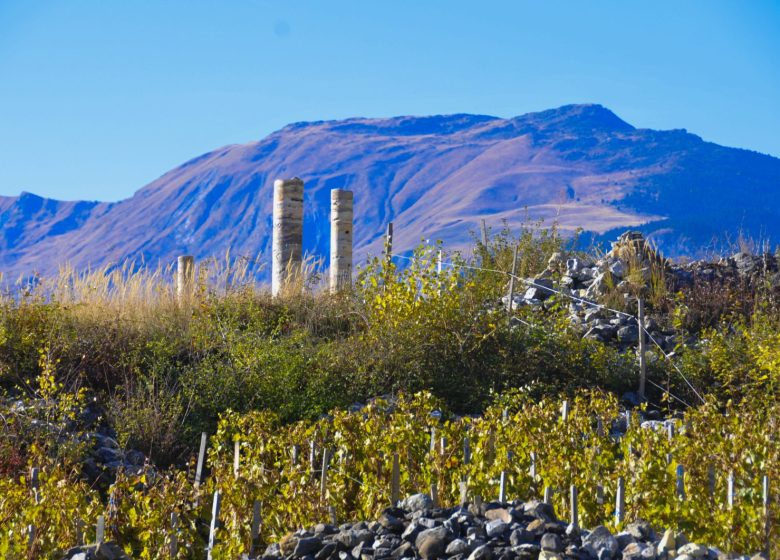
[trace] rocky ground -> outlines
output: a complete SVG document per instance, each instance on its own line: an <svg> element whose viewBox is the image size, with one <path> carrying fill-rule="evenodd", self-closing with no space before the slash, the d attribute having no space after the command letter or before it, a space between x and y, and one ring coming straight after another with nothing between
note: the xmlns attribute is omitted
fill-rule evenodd
<svg viewBox="0 0 780 560"><path fill-rule="evenodd" d="M266 560L397 560L405 558L468 560L562 560L566 559L599 560L675 560L751 558L747 556L727 555L714 548L688 541L682 534L669 530L658 534L647 523L640 521L628 524L624 531L614 533L603 525L588 531L559 520L550 505L539 501L503 503L487 503L465 507L436 508L428 495L418 494L409 497L397 507L386 508L377 521L344 524L339 526L321 524L307 530L300 530L278 543L270 544L259 558ZM762 553L751 557L756 560L767 558Z"/></svg>

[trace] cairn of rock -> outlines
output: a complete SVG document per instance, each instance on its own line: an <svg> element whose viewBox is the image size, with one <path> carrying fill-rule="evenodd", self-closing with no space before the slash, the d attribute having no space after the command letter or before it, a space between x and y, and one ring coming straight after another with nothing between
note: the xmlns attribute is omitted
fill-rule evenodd
<svg viewBox="0 0 780 560"><path fill-rule="evenodd" d="M567 257L560 253L554 253L549 260L547 268L534 278L527 278L528 288L512 297L512 308L531 306L546 308L550 301L563 301L567 294L588 302L603 303L608 294L622 298L628 309L636 309L636 298L647 294L654 283L663 284L674 290L700 282L714 282L741 281L755 283L765 280L772 289L780 290L779 258L773 254L753 255L742 252L715 262L700 260L679 264L671 262L659 254L640 232L625 232L612 244L610 251L598 259L585 255ZM580 329L585 337L605 342L616 343L623 348L631 347L638 342L639 330L634 319L592 306L582 301L569 300L569 313L572 324ZM652 338L668 353L677 343L679 335L672 329L661 327L652 317L645 317L644 326ZM501 301L504 306L510 304L506 295ZM554 290L565 294L556 299Z"/></svg>

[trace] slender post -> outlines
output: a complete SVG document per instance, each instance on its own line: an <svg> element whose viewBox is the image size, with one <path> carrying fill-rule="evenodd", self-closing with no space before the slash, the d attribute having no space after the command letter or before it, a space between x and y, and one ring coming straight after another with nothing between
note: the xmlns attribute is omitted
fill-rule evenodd
<svg viewBox="0 0 780 560"><path fill-rule="evenodd" d="M393 238L393 223L389 222L386 229L385 244L385 257L388 262L390 262L392 258Z"/></svg>
<svg viewBox="0 0 780 560"><path fill-rule="evenodd" d="M35 540L36 534L36 527L34 524L30 524L27 526L28 544L28 549L32 549Z"/></svg>
<svg viewBox="0 0 780 560"><path fill-rule="evenodd" d="M548 486L546 486L545 485L544 492L543 502L549 505L552 505L552 497L553 495L552 488Z"/></svg>
<svg viewBox="0 0 780 560"><path fill-rule="evenodd" d="M216 531L219 525L219 517L221 505L221 493L215 490L213 498L211 521L209 531L209 536L207 554L207 559L212 560L212 555L214 547L216 543Z"/></svg>
<svg viewBox="0 0 780 560"><path fill-rule="evenodd" d="M316 445L314 440L312 439L310 442L309 458L311 477L314 478L316 470Z"/></svg>
<svg viewBox="0 0 780 560"><path fill-rule="evenodd" d="M254 552L259 542L261 519L261 505L260 501L256 500L253 503L253 511L250 529L250 533L251 545L250 554Z"/></svg>
<svg viewBox="0 0 780 560"><path fill-rule="evenodd" d="M460 505L464 507L467 502L468 492L468 485L467 481L463 480L463 481L459 482L460 500Z"/></svg>
<svg viewBox="0 0 780 560"><path fill-rule="evenodd" d="M623 522L625 513L625 483L623 477L619 477L617 485L616 504L616 511L615 516L617 525Z"/></svg>
<svg viewBox="0 0 780 560"><path fill-rule="evenodd" d="M639 346L638 350L639 354L639 362L640 374L639 387L638 391L640 398L645 398L646 370L646 355L644 328L644 306L643 301L640 297L638 300L638 335L639 333L638 342Z"/></svg>
<svg viewBox="0 0 780 560"><path fill-rule="evenodd" d="M432 482L431 485L431 497L433 505L434 508L438 508L440 504L439 502L438 489L438 485L436 482Z"/></svg>
<svg viewBox="0 0 780 560"><path fill-rule="evenodd" d="M326 448L323 452L322 467L320 489L320 496L322 501L324 501L326 496L327 484L327 476L328 468L331 456L331 451Z"/></svg>
<svg viewBox="0 0 780 560"><path fill-rule="evenodd" d="M676 472L676 487L677 495L681 500L685 500L686 498L684 483L684 469L683 465L677 465Z"/></svg>
<svg viewBox="0 0 780 560"><path fill-rule="evenodd" d="M304 184L302 180L298 178L283 180L274 181L273 212L272 274L272 293L274 297L279 295L288 283L296 281L301 273L302 257L303 217L303 202Z"/></svg>
<svg viewBox="0 0 780 560"><path fill-rule="evenodd" d="M447 443L447 438L443 435L440 439L440 453L442 456L445 455L446 451Z"/></svg>
<svg viewBox="0 0 780 560"><path fill-rule="evenodd" d="M769 508L769 478L767 474L762 477L762 493L763 513L765 521L765 531L766 547L765 551L768 558L769 557L771 544L770 537L771 539L771 527L772 527Z"/></svg>
<svg viewBox="0 0 780 560"><path fill-rule="evenodd" d="M391 483L391 505L395 508L400 500L400 462L398 453L394 453L393 456Z"/></svg>
<svg viewBox="0 0 780 560"><path fill-rule="evenodd" d="M195 488L198 489L202 481L203 468L205 457L208 436L204 431L201 436L201 439L195 477Z"/></svg>
<svg viewBox="0 0 780 560"><path fill-rule="evenodd" d="M299 461L300 447L300 446L296 444L292 446L292 465L296 467Z"/></svg>
<svg viewBox="0 0 780 560"><path fill-rule="evenodd" d="M443 259L443 254L441 249L439 249L437 255L437 275L441 275L442 271Z"/></svg>
<svg viewBox="0 0 780 560"><path fill-rule="evenodd" d="M568 400L564 400L562 404L561 411L561 416L564 423L568 423L569 411L569 402Z"/></svg>
<svg viewBox="0 0 780 560"><path fill-rule="evenodd" d="M470 463L471 457L470 440L468 436L465 436L463 443L463 455L464 465L469 465Z"/></svg>
<svg viewBox="0 0 780 560"><path fill-rule="evenodd" d="M39 467L32 467L30 475L30 483L35 503L38 504L40 500L39 491Z"/></svg>
<svg viewBox="0 0 780 560"><path fill-rule="evenodd" d="M240 443L237 439L234 443L234 459L233 464L234 478L238 478L239 474L240 460Z"/></svg>
<svg viewBox="0 0 780 560"><path fill-rule="evenodd" d="M194 285L194 257L190 255L183 255L178 257L177 262L176 288L177 292L177 298L180 303L187 301L192 296Z"/></svg>
<svg viewBox="0 0 780 560"><path fill-rule="evenodd" d="M353 191L334 189L331 192L331 219L330 290L332 294L347 290L351 287L353 246Z"/></svg>
<svg viewBox="0 0 780 560"><path fill-rule="evenodd" d="M104 542L105 534L105 516L101 515L97 517L96 530L96 544L100 545Z"/></svg>
<svg viewBox="0 0 780 560"><path fill-rule="evenodd" d="M715 469L713 465L708 465L708 485L710 498L714 497L715 493L716 482L715 473Z"/></svg>
<svg viewBox="0 0 780 560"><path fill-rule="evenodd" d="M536 453L531 451L530 456L530 464L529 473L531 478L535 483L536 479Z"/></svg>
<svg viewBox="0 0 780 560"><path fill-rule="evenodd" d="M570 490L570 505L571 517L570 521L571 525L575 528L579 528L578 521L578 494L577 489L575 485L571 485Z"/></svg>
<svg viewBox="0 0 780 560"><path fill-rule="evenodd" d="M762 480L762 497L763 511L764 517L768 519L769 515L769 479L768 475L763 475Z"/></svg>
<svg viewBox="0 0 780 560"><path fill-rule="evenodd" d="M500 476L499 497L498 501L502 504L506 502L506 472L501 470Z"/></svg>
<svg viewBox="0 0 780 560"><path fill-rule="evenodd" d="M511 316L513 309L513 304L514 286L517 264L519 246L515 245L514 249L511 273L509 281L508 297L507 308L508 315Z"/></svg>
<svg viewBox="0 0 780 560"><path fill-rule="evenodd" d="M178 517L176 512L172 512L170 516L169 550L169 554L170 558L176 558L178 551Z"/></svg>
<svg viewBox="0 0 780 560"><path fill-rule="evenodd" d="M733 471L728 474L727 489L727 497L728 505L729 509L732 509L734 505L735 497L734 480L734 476Z"/></svg>
<svg viewBox="0 0 780 560"><path fill-rule="evenodd" d="M600 505L604 504L604 489L603 485L600 484L596 486L596 503Z"/></svg>
<svg viewBox="0 0 780 560"><path fill-rule="evenodd" d="M436 428L432 426L431 430L430 445L430 452L433 453L435 452L436 444Z"/></svg>
<svg viewBox="0 0 780 560"><path fill-rule="evenodd" d="M487 248L488 242L488 232L485 219L481 219L481 223L482 243L485 248Z"/></svg>
<svg viewBox="0 0 780 560"><path fill-rule="evenodd" d="M334 526L338 526L338 521L337 514L335 506L331 505L328 506L328 511L330 523Z"/></svg>

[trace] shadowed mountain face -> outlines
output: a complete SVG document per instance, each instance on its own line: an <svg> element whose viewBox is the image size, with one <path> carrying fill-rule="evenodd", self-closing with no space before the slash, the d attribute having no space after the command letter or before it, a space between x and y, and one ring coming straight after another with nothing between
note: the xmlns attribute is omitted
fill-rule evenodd
<svg viewBox="0 0 780 560"><path fill-rule="evenodd" d="M569 232L579 227L601 234L630 226L655 235L662 249L674 254L696 254L717 236L742 230L749 235L780 240L780 159L748 151L721 147L682 130L662 131L636 129L599 105L574 105L508 119L474 115L362 119L292 124L258 142L223 147L184 163L119 203L67 202L48 200L24 192L20 197L0 197L0 269L12 275L32 272L51 273L65 261L78 267L103 265L129 258L168 263L186 252L200 259L230 253L270 259L273 179L300 176L305 182L304 250L326 256L329 242L329 190L343 187L355 191L355 255L379 254L386 222L395 222L394 250L406 251L424 239L442 239L449 248L465 247L483 218L491 227L517 226L529 217L556 221Z"/></svg>

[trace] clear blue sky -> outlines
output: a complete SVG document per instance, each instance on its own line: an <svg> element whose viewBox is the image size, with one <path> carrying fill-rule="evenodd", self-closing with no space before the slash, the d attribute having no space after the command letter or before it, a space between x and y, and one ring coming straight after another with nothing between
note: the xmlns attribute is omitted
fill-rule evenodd
<svg viewBox="0 0 780 560"><path fill-rule="evenodd" d="M0 0L0 195L14 195L24 190L56 198L118 200L185 160L222 145L259 139L289 122L363 116L468 112L508 117L569 103L592 102L604 104L633 125L660 129L685 128L713 142L780 155L780 0L527 1L339 0L58 0Z"/></svg>

